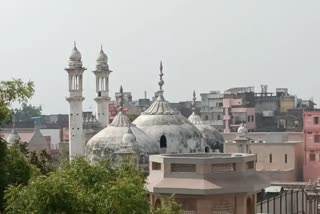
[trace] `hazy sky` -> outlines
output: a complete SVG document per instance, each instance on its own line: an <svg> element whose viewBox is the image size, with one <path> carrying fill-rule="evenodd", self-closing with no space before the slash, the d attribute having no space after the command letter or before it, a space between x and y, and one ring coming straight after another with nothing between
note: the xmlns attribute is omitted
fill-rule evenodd
<svg viewBox="0 0 320 214"><path fill-rule="evenodd" d="M112 97L122 83L125 91L132 91L134 100L143 97L146 89L150 98L158 88L159 61L164 60L165 99L172 102L190 100L194 89L199 93L214 90L222 91L230 87L243 86L256 86L256 91L260 90L260 84L268 84L271 91L278 87L289 87L289 92L304 98L314 97L319 104L320 77L320 1L270 0L192 0L129 0L125 1L119 0L50 0L11 0L0 2L0 58L1 80L16 78L35 81L36 91L31 103L35 105L42 105L45 113L68 113L68 104L65 100L67 94L67 74L64 70L75 39L82 54L84 66L88 68L84 75L84 110L94 110L95 83L92 71L95 67L95 62L101 42L109 58L109 65L113 72L110 77L110 93Z"/></svg>

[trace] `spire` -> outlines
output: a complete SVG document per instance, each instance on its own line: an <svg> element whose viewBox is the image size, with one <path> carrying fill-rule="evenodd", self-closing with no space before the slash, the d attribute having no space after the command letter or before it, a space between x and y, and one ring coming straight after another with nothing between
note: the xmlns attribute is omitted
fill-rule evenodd
<svg viewBox="0 0 320 214"><path fill-rule="evenodd" d="M74 49L78 49L76 47L76 41L74 41Z"/></svg>
<svg viewBox="0 0 320 214"><path fill-rule="evenodd" d="M164 74L163 73L163 65L161 60L160 63L160 72L159 77L160 75L160 81L158 82L159 88L160 86L159 95L162 95L163 91L162 87L164 84L164 82L162 78Z"/></svg>
<svg viewBox="0 0 320 214"><path fill-rule="evenodd" d="M196 94L194 89L193 93L193 97L192 101L193 99L192 103L192 107L193 113L195 113L196 107Z"/></svg>
<svg viewBox="0 0 320 214"><path fill-rule="evenodd" d="M101 52L103 52L103 45L101 43Z"/></svg>
<svg viewBox="0 0 320 214"><path fill-rule="evenodd" d="M123 103L124 105L123 96L123 89L121 84L120 89L120 96L119 107L119 111L122 112L123 110Z"/></svg>

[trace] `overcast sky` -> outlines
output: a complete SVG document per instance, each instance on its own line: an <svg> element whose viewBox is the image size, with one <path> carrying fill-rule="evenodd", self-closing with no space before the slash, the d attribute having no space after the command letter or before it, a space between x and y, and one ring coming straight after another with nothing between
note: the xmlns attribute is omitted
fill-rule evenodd
<svg viewBox="0 0 320 214"><path fill-rule="evenodd" d="M134 100L143 97L146 89L149 98L158 88L159 61L162 60L164 65L165 98L171 102L191 100L194 88L198 94L212 90L223 91L231 87L244 86L256 86L256 91L260 91L260 84L268 84L271 91L278 87L288 87L290 93L306 99L312 97L319 103L320 78L320 1L276 0L196 0L163 0L159 1L147 0L72 0L12 0L0 2L0 58L1 80L16 78L34 81L36 92L30 103L37 105L42 105L45 113L68 113L68 104L65 99L67 95L67 74L64 70L75 39L82 56L84 66L88 68L84 75L84 110L94 110L95 83L92 71L95 67L95 62L101 43L108 56L110 69L114 71L110 77L110 93L112 97L122 83L125 91L132 91Z"/></svg>

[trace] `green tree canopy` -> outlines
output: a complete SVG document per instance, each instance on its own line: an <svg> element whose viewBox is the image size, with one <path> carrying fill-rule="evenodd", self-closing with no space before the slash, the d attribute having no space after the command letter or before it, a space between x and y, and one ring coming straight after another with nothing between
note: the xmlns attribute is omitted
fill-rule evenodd
<svg viewBox="0 0 320 214"><path fill-rule="evenodd" d="M22 106L19 108L15 109L15 119L18 121L22 121L31 120L33 116L34 117L41 116L42 111L42 107L40 106L37 107L30 104L22 103Z"/></svg>
<svg viewBox="0 0 320 214"><path fill-rule="evenodd" d="M21 81L23 80L17 79L12 79L14 80L6 81L1 81L0 84L0 122L6 121L10 121L11 119L11 113L10 106L13 102L17 102L22 103L27 101L34 93L34 85L32 81L26 82Z"/></svg>
<svg viewBox="0 0 320 214"><path fill-rule="evenodd" d="M39 171L27 160L26 156L22 153L18 147L14 146L7 148L6 143L1 137L0 140L0 213L3 208L3 198L5 189L10 185L17 185L21 184L26 185L31 177L34 175L38 175Z"/></svg>
<svg viewBox="0 0 320 214"><path fill-rule="evenodd" d="M50 213L95 213L124 214L128 213L139 214L145 214L149 212L149 204L147 194L144 188L144 178L142 173L137 169L135 164L130 162L126 162L116 167L109 161L102 161L93 165L83 159L77 159L46 176L40 176L32 178L28 185L11 186L6 193L6 213Z"/></svg>

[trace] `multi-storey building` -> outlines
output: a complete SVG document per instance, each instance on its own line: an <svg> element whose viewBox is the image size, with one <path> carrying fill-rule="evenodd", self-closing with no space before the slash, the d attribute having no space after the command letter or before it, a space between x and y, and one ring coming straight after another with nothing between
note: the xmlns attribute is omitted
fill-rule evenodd
<svg viewBox="0 0 320 214"><path fill-rule="evenodd" d="M303 115L304 115L304 171L304 181L308 181L311 180L311 181L318 180L320 177L320 121L320 111L305 111Z"/></svg>
<svg viewBox="0 0 320 214"><path fill-rule="evenodd" d="M208 93L204 93L200 94L201 98L201 106L200 115L203 121L208 124L212 126L221 132L225 131L224 130L223 111L223 99L224 95L218 91L211 91Z"/></svg>
<svg viewBox="0 0 320 214"><path fill-rule="evenodd" d="M267 131L270 132L282 132L286 131L295 132L301 132L303 125L303 109L313 109L315 105L312 100L307 100L297 99L296 96L290 95L287 88L277 88L276 93L268 92L267 85L261 85L261 93L255 93L256 122L256 131L263 132Z"/></svg>
<svg viewBox="0 0 320 214"><path fill-rule="evenodd" d="M250 132L254 131L256 127L256 120L255 116L256 112L255 108L254 91L254 87L241 87L239 88L233 88L229 89L224 92L223 104L224 112L224 132L228 133L231 132L236 132L240 125L244 123Z"/></svg>

